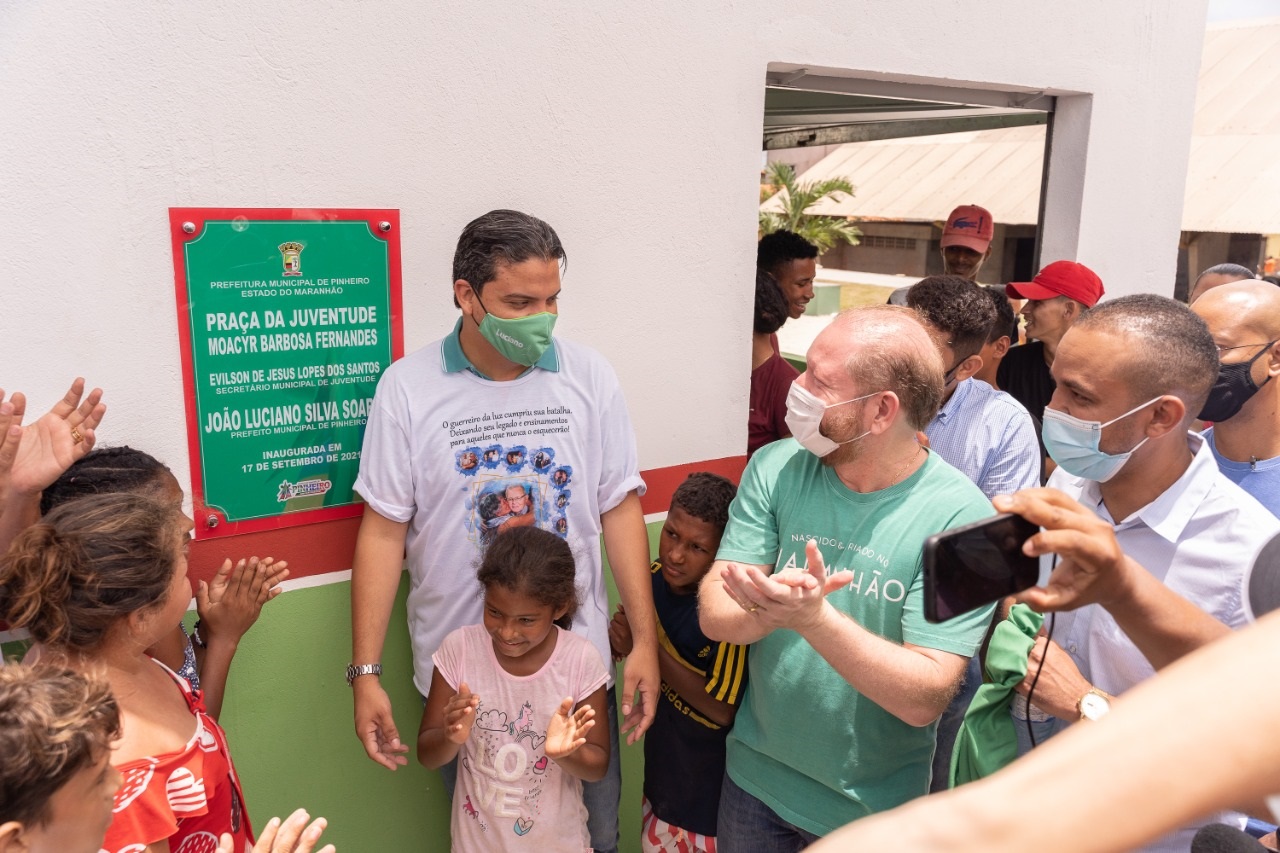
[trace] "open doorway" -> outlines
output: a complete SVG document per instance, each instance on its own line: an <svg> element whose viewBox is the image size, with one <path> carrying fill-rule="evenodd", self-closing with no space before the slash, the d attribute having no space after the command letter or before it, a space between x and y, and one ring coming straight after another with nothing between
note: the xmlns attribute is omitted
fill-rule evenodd
<svg viewBox="0 0 1280 853"><path fill-rule="evenodd" d="M767 75L762 138L762 211L783 210L786 192L767 199L778 164L790 165L798 185L843 178L853 193L837 193L807 208L808 214L846 219L861 233L854 242L837 241L820 254L813 299L802 317L788 322L778 334L780 350L789 357L801 356L813 338L839 309L884 302L892 291L944 270L940 242L948 214L959 205L978 205L990 212L994 225L989 256L978 271L977 281L986 285L1029 280L1038 269L1046 156L1056 99L1038 92L988 91L960 86L861 79L849 73L772 64Z"/></svg>

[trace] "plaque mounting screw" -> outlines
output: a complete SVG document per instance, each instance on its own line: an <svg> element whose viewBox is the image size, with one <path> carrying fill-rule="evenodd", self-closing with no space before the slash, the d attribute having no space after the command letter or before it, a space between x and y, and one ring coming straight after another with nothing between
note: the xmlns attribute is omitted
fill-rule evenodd
<svg viewBox="0 0 1280 853"><path fill-rule="evenodd" d="M196 230L193 222L188 221L183 223L181 227L183 232L187 234L193 234Z"/></svg>
<svg viewBox="0 0 1280 853"><path fill-rule="evenodd" d="M391 228L391 223L387 221L380 221L378 225L379 230L384 233L389 232Z"/></svg>
<svg viewBox="0 0 1280 853"><path fill-rule="evenodd" d="M219 524L219 518L213 514L209 514L206 518L206 523L207 527L212 528L216 528Z"/></svg>

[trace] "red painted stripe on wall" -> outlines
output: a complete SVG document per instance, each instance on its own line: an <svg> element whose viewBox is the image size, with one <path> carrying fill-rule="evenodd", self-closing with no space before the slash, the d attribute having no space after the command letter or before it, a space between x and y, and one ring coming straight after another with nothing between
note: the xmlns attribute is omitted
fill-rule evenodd
<svg viewBox="0 0 1280 853"><path fill-rule="evenodd" d="M271 556L288 561L292 579L351 569L360 518L349 518L216 539L195 541L190 544L189 575L193 582L210 579L223 559L256 556ZM692 472L706 471L722 475L737 483L746 464L746 456L733 456L723 458L643 471L647 492L640 500L645 515L667 511L674 489Z"/></svg>
<svg viewBox="0 0 1280 853"><path fill-rule="evenodd" d="M669 507L671 496L675 490L692 472L708 472L721 475L737 484L746 464L746 457L743 455L643 471L642 476L648 489L640 500L645 515L666 512Z"/></svg>

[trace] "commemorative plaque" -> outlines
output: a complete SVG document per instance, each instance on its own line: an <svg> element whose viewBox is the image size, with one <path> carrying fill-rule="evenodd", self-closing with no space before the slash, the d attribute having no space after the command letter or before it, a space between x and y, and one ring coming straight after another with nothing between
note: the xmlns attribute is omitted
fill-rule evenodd
<svg viewBox="0 0 1280 853"><path fill-rule="evenodd" d="M378 379L393 359L402 355L398 210L174 208L170 212L197 534L198 538L264 530L360 514L362 506L352 489L358 470L363 432Z"/></svg>

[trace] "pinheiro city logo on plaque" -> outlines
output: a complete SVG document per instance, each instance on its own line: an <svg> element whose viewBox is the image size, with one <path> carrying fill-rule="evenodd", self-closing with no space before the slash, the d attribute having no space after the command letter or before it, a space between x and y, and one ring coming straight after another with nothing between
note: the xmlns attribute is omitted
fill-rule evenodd
<svg viewBox="0 0 1280 853"><path fill-rule="evenodd" d="M283 275L287 277L302 275L300 254L306 246L299 242L284 242L278 247L282 257L283 269Z"/></svg>
<svg viewBox="0 0 1280 853"><path fill-rule="evenodd" d="M277 502L286 502L303 497L322 496L329 492L333 485L331 481L326 478L315 478L290 484L286 479L279 484L277 492Z"/></svg>

